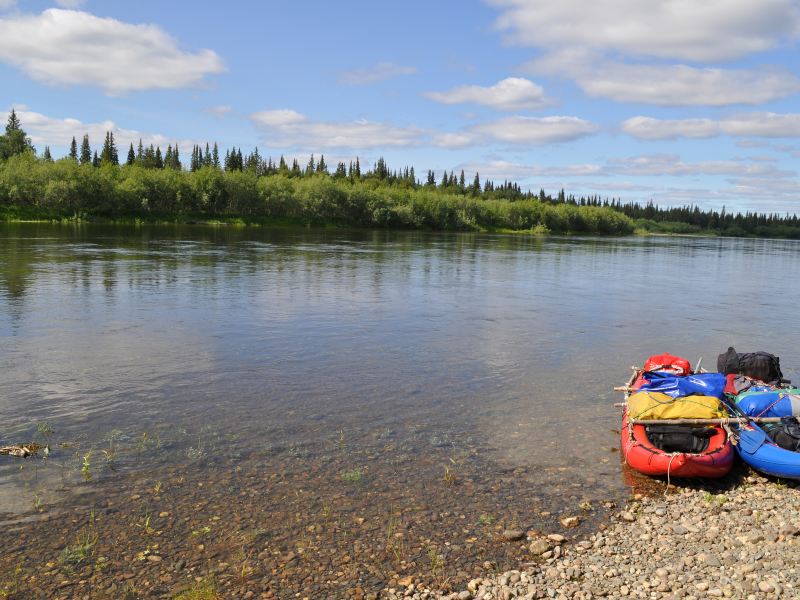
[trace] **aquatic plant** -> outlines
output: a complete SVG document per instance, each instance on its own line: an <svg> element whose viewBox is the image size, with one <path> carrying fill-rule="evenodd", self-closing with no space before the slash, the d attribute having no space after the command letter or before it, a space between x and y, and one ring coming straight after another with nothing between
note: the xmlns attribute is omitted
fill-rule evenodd
<svg viewBox="0 0 800 600"><path fill-rule="evenodd" d="M92 477L91 472L91 466L90 459L92 452L91 450L84 455L83 454L81 472L85 481L90 481Z"/></svg>
<svg viewBox="0 0 800 600"><path fill-rule="evenodd" d="M349 483L357 483L361 481L366 473L365 469L359 467L351 470L345 471L341 474L342 480Z"/></svg>
<svg viewBox="0 0 800 600"><path fill-rule="evenodd" d="M173 600L217 600L221 598L216 589L216 585L213 579L204 579L199 582L197 582L189 589L175 596Z"/></svg>
<svg viewBox="0 0 800 600"><path fill-rule="evenodd" d="M96 545L99 539L99 535L96 528L96 520L93 508L90 513L89 523L83 527L76 537L73 545L66 546L61 552L59 556L59 562L66 566L71 567L83 564L91 559L94 555Z"/></svg>

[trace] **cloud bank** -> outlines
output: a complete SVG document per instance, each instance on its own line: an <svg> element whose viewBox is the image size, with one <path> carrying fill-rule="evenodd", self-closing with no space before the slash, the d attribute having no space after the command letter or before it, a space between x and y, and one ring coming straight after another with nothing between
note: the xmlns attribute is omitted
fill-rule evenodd
<svg viewBox="0 0 800 600"><path fill-rule="evenodd" d="M38 15L13 15L0 19L0 61L15 66L35 80L50 85L86 85L99 87L111 95L144 90L191 87L201 84L206 76L224 71L224 66L219 56L209 49L192 53L181 50L175 40L156 25L133 25L111 18L103 18L81 11L58 9L49 9Z"/></svg>

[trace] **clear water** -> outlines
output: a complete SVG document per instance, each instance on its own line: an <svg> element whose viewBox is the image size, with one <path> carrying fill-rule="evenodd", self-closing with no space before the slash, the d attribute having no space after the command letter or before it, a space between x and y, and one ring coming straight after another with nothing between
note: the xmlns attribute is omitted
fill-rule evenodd
<svg viewBox="0 0 800 600"><path fill-rule="evenodd" d="M300 454L320 443L367 445L391 434L409 442L396 444L406 459L424 462L427 450L466 448L500 468L526 467L539 492L557 502L559 481L596 497L618 497L626 489L615 454L619 396L612 391L646 355L669 351L714 368L717 355L732 344L740 351L767 350L781 355L786 376L796 379L800 356L796 348L800 324L795 314L800 277L800 244L790 241L681 238L577 239L487 235L179 227L1 225L0 244L0 445L35 439L51 442L54 461L22 474L17 460L0 457L0 514L20 515L30 510L32 494L50 502L70 502L85 484L80 474L82 458L90 450L95 487L120 470L149 469L157 462L213 464L207 448L229 456L277 446ZM167 449L155 458L141 450L153 446ZM43 422L55 433L36 431Z"/></svg>

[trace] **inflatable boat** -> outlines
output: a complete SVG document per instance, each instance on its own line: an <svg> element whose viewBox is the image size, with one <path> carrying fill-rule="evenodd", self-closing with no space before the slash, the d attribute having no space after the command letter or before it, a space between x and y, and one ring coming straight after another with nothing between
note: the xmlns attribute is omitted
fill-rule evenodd
<svg viewBox="0 0 800 600"><path fill-rule="evenodd" d="M646 475L686 478L717 478L726 475L732 467L735 453L726 429L719 425L681 425L667 424L674 419L706 419L723 418L728 414L721 400L726 382L724 376L717 374L693 374L687 360L666 354L650 357L645 363L644 368L635 372L626 391L626 404L622 415L621 448L624 461L632 468Z"/></svg>

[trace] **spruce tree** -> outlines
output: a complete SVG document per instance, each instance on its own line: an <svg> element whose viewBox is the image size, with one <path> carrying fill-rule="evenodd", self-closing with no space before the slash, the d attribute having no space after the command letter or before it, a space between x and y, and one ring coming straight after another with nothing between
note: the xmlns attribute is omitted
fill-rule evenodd
<svg viewBox="0 0 800 600"><path fill-rule="evenodd" d="M328 174L328 169L324 159L324 155L320 155L320 160L317 165L317 173L324 174Z"/></svg>
<svg viewBox="0 0 800 600"><path fill-rule="evenodd" d="M305 173L306 176L313 175L315 171L315 162L313 153L312 153L306 168Z"/></svg>
<svg viewBox="0 0 800 600"><path fill-rule="evenodd" d="M69 158L77 162L78 158L78 152L76 139L73 135L72 140L72 141L70 145Z"/></svg>
<svg viewBox="0 0 800 600"><path fill-rule="evenodd" d="M91 161L92 166L96 168L100 166L100 160L98 156L97 151L94 151L93 155L92 162Z"/></svg>
<svg viewBox="0 0 800 600"><path fill-rule="evenodd" d="M218 147L216 142L215 141L213 148L212 160L212 164L215 168L219 169L220 167L220 163Z"/></svg>
<svg viewBox="0 0 800 600"><path fill-rule="evenodd" d="M162 169L164 168L164 162L163 160L161 151L160 146L156 148L155 157L155 168Z"/></svg>
<svg viewBox="0 0 800 600"><path fill-rule="evenodd" d="M479 174L480 173L476 172L471 188L471 193L474 197L480 195L481 191L481 186Z"/></svg>
<svg viewBox="0 0 800 600"><path fill-rule="evenodd" d="M89 141L89 137L88 134L85 134L82 141L80 156L80 164L83 165L87 164L91 164L92 160L92 153Z"/></svg>
<svg viewBox="0 0 800 600"><path fill-rule="evenodd" d="M100 160L101 164L109 164L118 165L119 163L118 153L112 131L107 131L103 147L100 156Z"/></svg>
<svg viewBox="0 0 800 600"><path fill-rule="evenodd" d="M145 164L144 163L145 153L142 141L142 139L140 138L137 150L136 158L136 162L141 165Z"/></svg>
<svg viewBox="0 0 800 600"><path fill-rule="evenodd" d="M136 156L132 142L131 141L127 157L126 165L130 166L134 165L136 161Z"/></svg>
<svg viewBox="0 0 800 600"><path fill-rule="evenodd" d="M5 159L28 151L36 153L30 139L21 127L21 123L13 107L6 124L5 135L0 136L0 159Z"/></svg>
<svg viewBox="0 0 800 600"><path fill-rule="evenodd" d="M46 145L44 149L42 158L45 162L49 162L52 163L53 161L50 151L49 146Z"/></svg>

